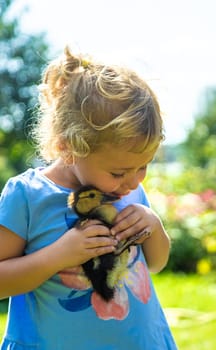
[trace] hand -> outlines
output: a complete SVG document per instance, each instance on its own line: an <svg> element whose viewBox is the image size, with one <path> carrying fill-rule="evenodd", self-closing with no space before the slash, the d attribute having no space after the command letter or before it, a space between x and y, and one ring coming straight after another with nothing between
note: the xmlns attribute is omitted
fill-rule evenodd
<svg viewBox="0 0 216 350"><path fill-rule="evenodd" d="M101 255L108 253L113 252L118 242L110 233L110 229L103 225L97 220L88 220L83 224L79 227L73 228L68 231L58 240L58 244L60 249L61 257L60 257L63 268L70 267L78 266L82 264L92 258Z"/></svg>
<svg viewBox="0 0 216 350"><path fill-rule="evenodd" d="M139 238L134 241L138 244L142 244L142 249L144 254L150 271L156 273L162 270L166 264L168 260L170 247L170 240L168 235L166 232L160 219L153 210L149 208L139 204L130 205L121 211L117 216L114 227L111 229L111 233L120 241L127 239L131 240L133 236L139 235L143 230L150 233L150 236L144 234ZM150 239L146 238L150 237Z"/></svg>
<svg viewBox="0 0 216 350"><path fill-rule="evenodd" d="M111 233L115 236L118 241L124 240L130 238L128 237L137 236L136 244L142 244L146 239L150 237L151 233L156 229L160 221L156 214L149 208L145 206L138 204L133 204L123 209L117 216L114 227L111 229Z"/></svg>

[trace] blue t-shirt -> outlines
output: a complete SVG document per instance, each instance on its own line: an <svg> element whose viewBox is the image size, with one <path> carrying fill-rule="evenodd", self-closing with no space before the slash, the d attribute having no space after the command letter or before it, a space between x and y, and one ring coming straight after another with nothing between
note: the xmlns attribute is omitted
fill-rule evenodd
<svg viewBox="0 0 216 350"><path fill-rule="evenodd" d="M81 267L71 268L59 272L36 289L28 293L11 297L9 302L8 321L2 344L0 349L27 350L88 350L173 350L177 349L173 339L168 325L152 284L144 256L140 246L130 248L130 253L127 270L116 285L115 298L109 302L105 302L93 291L89 282L86 278ZM2 193L0 203L0 224L6 227L26 240L25 255L30 254L52 243L62 236L69 228L73 227L77 219L76 215L67 205L67 198L71 190L55 184L43 175L40 168L30 170L9 180ZM132 203L148 204L142 185L116 203L116 208L120 210Z"/></svg>

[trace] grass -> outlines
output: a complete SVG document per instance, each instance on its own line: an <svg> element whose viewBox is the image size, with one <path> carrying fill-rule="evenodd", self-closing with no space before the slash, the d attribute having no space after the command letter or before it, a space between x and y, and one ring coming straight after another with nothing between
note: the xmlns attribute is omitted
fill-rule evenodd
<svg viewBox="0 0 216 350"><path fill-rule="evenodd" d="M0 342L5 328L6 318L7 306L7 302L5 301L1 301L0 304Z"/></svg>
<svg viewBox="0 0 216 350"><path fill-rule="evenodd" d="M173 334L173 335L180 350L205 350L216 349L216 339L215 335L216 323L216 276L213 275L205 276L177 274L161 274L152 276L157 293L165 312Z"/></svg>
<svg viewBox="0 0 216 350"><path fill-rule="evenodd" d="M205 350L216 349L216 339L215 335L216 323L216 276L212 275L206 276L161 273L161 274L152 276L156 291L167 316L168 322L172 330L173 335L180 350ZM6 319L6 305L1 302L0 305L0 340L4 331Z"/></svg>
<svg viewBox="0 0 216 350"><path fill-rule="evenodd" d="M1 339L3 335L6 321L6 314L0 314L0 342L1 340Z"/></svg>

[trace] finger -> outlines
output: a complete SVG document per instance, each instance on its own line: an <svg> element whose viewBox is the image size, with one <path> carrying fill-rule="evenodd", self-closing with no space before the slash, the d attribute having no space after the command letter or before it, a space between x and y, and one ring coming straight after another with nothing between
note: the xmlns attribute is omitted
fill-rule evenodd
<svg viewBox="0 0 216 350"><path fill-rule="evenodd" d="M115 237L117 240L121 240L126 239L137 234L145 229L144 224L142 221L137 221L136 224L133 225L128 227L124 230L121 231L117 233Z"/></svg>
<svg viewBox="0 0 216 350"><path fill-rule="evenodd" d="M92 249L91 253L92 257L95 257L110 253L114 252L115 251L115 247L111 246L106 246L104 247L99 247Z"/></svg>
<svg viewBox="0 0 216 350"><path fill-rule="evenodd" d="M118 244L118 240L117 240L111 236L107 237L108 236L104 236L102 237L98 236L96 237L91 237L85 240L85 247L88 249L96 248L109 247L113 247L113 248Z"/></svg>
<svg viewBox="0 0 216 350"><path fill-rule="evenodd" d="M85 228L89 226L96 225L100 225L104 224L99 220L93 219L83 219L79 221L78 226L80 228Z"/></svg>
<svg viewBox="0 0 216 350"><path fill-rule="evenodd" d="M91 225L86 227L83 231L86 236L87 237L104 236L111 236L109 228L103 225L98 225L98 224L96 225Z"/></svg>
<svg viewBox="0 0 216 350"><path fill-rule="evenodd" d="M114 226L111 230L111 234L114 235L115 235L121 232L126 230L131 227L137 225L140 221L140 226L137 228L140 229L142 228L141 224L140 215L135 211L133 212L132 212L127 216L125 217L120 221L116 224Z"/></svg>
<svg viewBox="0 0 216 350"><path fill-rule="evenodd" d="M128 206L118 213L118 214L115 220L115 224L116 224L123 220L130 215L135 211L134 207L131 205Z"/></svg>

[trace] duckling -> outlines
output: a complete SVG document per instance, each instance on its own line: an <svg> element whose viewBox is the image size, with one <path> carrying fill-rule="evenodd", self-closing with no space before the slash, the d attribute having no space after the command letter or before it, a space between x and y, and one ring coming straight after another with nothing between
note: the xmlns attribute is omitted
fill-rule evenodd
<svg viewBox="0 0 216 350"><path fill-rule="evenodd" d="M94 290L106 301L111 300L114 296L114 292L115 286L125 271L128 263L130 245L135 244L137 239L140 238L143 233L146 234L146 232L142 232L124 241L119 242L114 252L105 254L101 256L91 259L83 264L81 264L86 275L91 282ZM105 225L110 228L112 228L115 219L118 213L117 209L112 204L114 201L119 200L119 197L112 195L103 193L93 186L82 186L78 191L70 193L68 197L68 206L74 210L79 217L77 224L78 226L82 226L89 219L96 219L101 221Z"/></svg>

